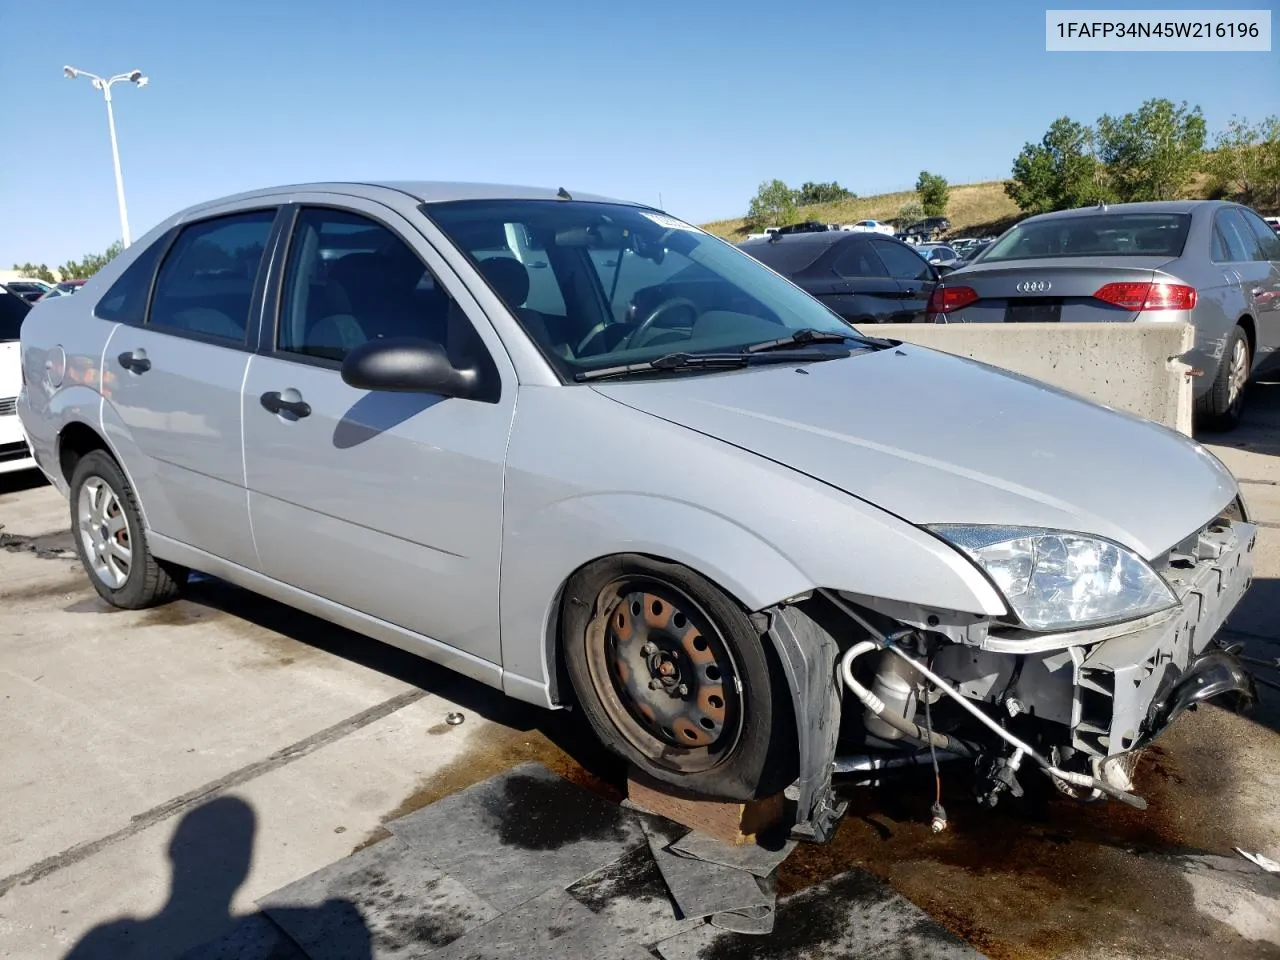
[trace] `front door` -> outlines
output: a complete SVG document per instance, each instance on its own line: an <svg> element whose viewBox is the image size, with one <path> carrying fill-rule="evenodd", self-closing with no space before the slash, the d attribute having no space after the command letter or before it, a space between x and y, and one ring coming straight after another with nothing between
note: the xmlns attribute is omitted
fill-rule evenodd
<svg viewBox="0 0 1280 960"><path fill-rule="evenodd" d="M493 662L499 662L498 583L505 450L515 403L515 378L506 356L488 349L456 298L436 278L451 271L407 221L376 204L351 199L348 209L301 206L292 228L274 330L265 329L262 353L252 359L245 383L245 447L250 516L264 572L277 580ZM370 392L348 386L340 376L341 359L354 347L377 337L418 336L441 343L453 358L485 356L502 384L495 402L406 393ZM487 323L464 290L459 295L481 323Z"/></svg>
<svg viewBox="0 0 1280 960"><path fill-rule="evenodd" d="M144 251L104 297L98 311L108 316L122 296L149 289L155 258L163 254L143 324L118 323L107 343L103 367L104 425L135 486L150 528L158 534L250 568L257 566L243 482L241 389L250 355L250 314L262 282L259 278L276 211L264 209L216 217L184 225L170 246L166 237L156 241L156 250Z"/></svg>
<svg viewBox="0 0 1280 960"><path fill-rule="evenodd" d="M839 244L831 269L838 278L839 293L820 297L829 306L846 319L855 323L882 323L902 321L904 295L902 286L890 276L887 269L872 250L870 240L864 237L856 236Z"/></svg>

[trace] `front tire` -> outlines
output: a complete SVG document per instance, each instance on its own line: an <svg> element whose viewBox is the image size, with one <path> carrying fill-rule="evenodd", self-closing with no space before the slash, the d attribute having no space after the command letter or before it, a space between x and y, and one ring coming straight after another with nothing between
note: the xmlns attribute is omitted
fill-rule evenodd
<svg viewBox="0 0 1280 960"><path fill-rule="evenodd" d="M600 741L651 777L697 795L740 802L779 792L796 777L796 740L788 687L772 664L772 649L744 611L711 582L683 566L634 554L595 561L574 576L566 588L561 621L565 665L583 711Z"/></svg>
<svg viewBox="0 0 1280 960"><path fill-rule="evenodd" d="M134 491L116 461L103 450L93 450L83 456L76 465L70 481L71 524L77 553L97 593L111 605L126 609L140 609L164 603L177 597L188 572L183 568L153 558Z"/></svg>
<svg viewBox="0 0 1280 960"><path fill-rule="evenodd" d="M1242 327L1237 325L1228 338L1222 359L1217 369L1211 389L1197 401L1198 420L1203 427L1212 431L1228 431L1239 425L1243 413L1245 393L1251 372L1252 358L1248 336Z"/></svg>

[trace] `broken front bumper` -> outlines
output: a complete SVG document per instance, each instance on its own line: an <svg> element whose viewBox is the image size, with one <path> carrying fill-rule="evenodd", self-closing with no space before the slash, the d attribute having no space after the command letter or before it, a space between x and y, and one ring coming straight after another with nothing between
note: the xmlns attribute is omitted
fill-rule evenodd
<svg viewBox="0 0 1280 960"><path fill-rule="evenodd" d="M1068 727L1063 744L1096 761L1133 750L1154 738L1186 705L1224 691L1223 662L1215 663L1220 675L1209 682L1202 676L1216 661L1204 659L1213 639L1252 581L1256 524L1223 520L1204 529L1183 549L1175 552L1164 574L1182 603L1175 609L1132 623L1071 634L991 633L975 646L956 643L938 652L933 667L972 699L1002 704L1010 714L1027 713Z"/></svg>

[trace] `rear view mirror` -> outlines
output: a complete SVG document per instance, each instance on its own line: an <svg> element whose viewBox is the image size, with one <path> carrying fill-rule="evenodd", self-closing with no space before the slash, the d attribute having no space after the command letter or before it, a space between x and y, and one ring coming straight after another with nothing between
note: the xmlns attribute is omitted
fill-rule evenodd
<svg viewBox="0 0 1280 960"><path fill-rule="evenodd" d="M433 341L416 338L387 338L368 341L348 353L341 368L342 380L352 387L373 391L434 393L452 397L470 397L478 385L479 375L476 369L460 370L453 365L443 347Z"/></svg>

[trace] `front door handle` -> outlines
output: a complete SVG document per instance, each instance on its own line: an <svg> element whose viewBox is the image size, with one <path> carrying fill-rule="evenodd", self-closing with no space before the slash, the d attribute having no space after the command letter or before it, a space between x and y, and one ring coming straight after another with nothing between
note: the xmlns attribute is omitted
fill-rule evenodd
<svg viewBox="0 0 1280 960"><path fill-rule="evenodd" d="M117 359L119 363L123 368L132 372L140 374L145 372L151 368L151 361L146 357L144 352L140 351L136 353L132 351L120 353Z"/></svg>
<svg viewBox="0 0 1280 960"><path fill-rule="evenodd" d="M284 399L279 391L270 391L261 395L260 400L262 406L267 410L275 414L286 412L291 414L298 418L308 417L311 413L311 406L303 400L292 401Z"/></svg>

